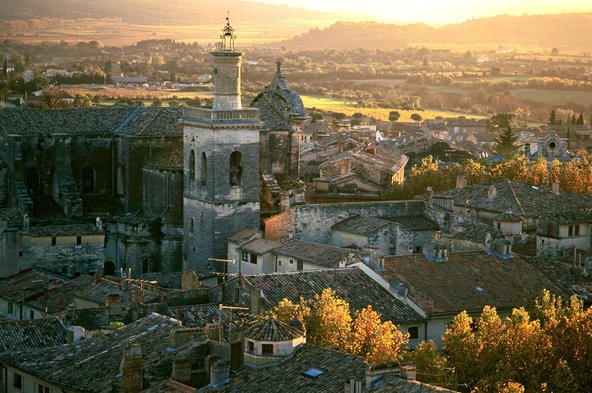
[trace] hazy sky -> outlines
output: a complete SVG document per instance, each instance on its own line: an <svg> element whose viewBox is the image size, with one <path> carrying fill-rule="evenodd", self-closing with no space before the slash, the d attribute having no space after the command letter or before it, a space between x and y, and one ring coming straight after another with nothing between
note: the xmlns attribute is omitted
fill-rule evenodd
<svg viewBox="0 0 592 393"><path fill-rule="evenodd" d="M592 12L592 0L459 0L337 0L300 0L296 1L278 0L253 0L260 2L279 4L287 4L294 7L308 8L321 10L364 14L385 20L404 22L449 23L460 22L475 17L491 16L501 14L530 14L576 12Z"/></svg>

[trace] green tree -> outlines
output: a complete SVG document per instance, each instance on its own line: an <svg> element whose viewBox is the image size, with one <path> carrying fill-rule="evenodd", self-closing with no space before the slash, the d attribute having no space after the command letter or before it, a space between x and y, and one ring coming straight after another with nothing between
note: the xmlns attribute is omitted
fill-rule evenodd
<svg viewBox="0 0 592 393"><path fill-rule="evenodd" d="M4 58L2 70L2 77L6 78L8 76L7 67L7 62L6 58Z"/></svg>
<svg viewBox="0 0 592 393"><path fill-rule="evenodd" d="M555 110L554 109L550 111L549 123L550 125L554 125L559 124L558 119L557 119Z"/></svg>
<svg viewBox="0 0 592 393"><path fill-rule="evenodd" d="M389 114L389 121L394 122L396 122L400 117L400 113L397 111L390 111Z"/></svg>
<svg viewBox="0 0 592 393"><path fill-rule="evenodd" d="M519 140L518 136L513 133L510 125L500 133L496 139L496 145L495 150L497 154L506 156L510 156L518 151L519 146L515 143Z"/></svg>
<svg viewBox="0 0 592 393"><path fill-rule="evenodd" d="M516 118L516 114L509 112L501 112L503 113L498 113L494 115L490 118L490 127L495 130L496 129L501 129L513 126L515 122Z"/></svg>
<svg viewBox="0 0 592 393"><path fill-rule="evenodd" d="M423 119L421 115L416 113L413 113L410 117L413 121L418 122L419 122Z"/></svg>

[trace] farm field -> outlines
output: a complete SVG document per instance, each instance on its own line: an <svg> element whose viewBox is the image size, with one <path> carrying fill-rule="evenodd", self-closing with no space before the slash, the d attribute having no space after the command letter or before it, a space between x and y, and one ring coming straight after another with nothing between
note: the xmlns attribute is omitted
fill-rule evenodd
<svg viewBox="0 0 592 393"><path fill-rule="evenodd" d="M358 108L354 103L346 102L340 99L334 98L329 98L313 96L302 96L304 105L307 109L316 108L321 110L339 112L351 117L355 112L359 112L367 116L373 117L382 120L388 120L389 112L396 109L401 114L399 121L404 122L413 121L410 116L414 113L420 114L425 119L432 119L439 116L444 117L457 117L462 116L474 118L484 118L484 116L475 115L459 112L427 109L422 111L417 111L397 109L373 108Z"/></svg>
<svg viewBox="0 0 592 393"><path fill-rule="evenodd" d="M206 45L217 42L222 26L221 24L181 25L143 25L122 23L115 20L72 20L55 27L19 34L0 33L0 39L12 40L21 42L66 41L64 42L98 41L107 46L112 45L118 46L132 44L142 40L155 39L171 39L183 42L197 42L202 45ZM325 27L329 22L322 20L306 20L294 18L286 21L269 21L265 24L250 22L239 23L234 27L241 33L237 38L237 45L242 47L282 41L316 27Z"/></svg>
<svg viewBox="0 0 592 393"><path fill-rule="evenodd" d="M592 92L579 91L561 90L528 89L515 89L510 92L517 97L526 100L543 103L550 105L564 105L570 102L588 106L592 105Z"/></svg>
<svg viewBox="0 0 592 393"><path fill-rule="evenodd" d="M204 98L212 98L212 92L183 92L176 90L168 89L156 90L141 88L125 88L94 86L76 86L63 88L63 90L74 96L77 94L85 94L91 97L96 95L110 97L125 99L129 99L150 97L150 98L155 97L159 99L174 99L173 95L178 99L193 99L197 97Z"/></svg>

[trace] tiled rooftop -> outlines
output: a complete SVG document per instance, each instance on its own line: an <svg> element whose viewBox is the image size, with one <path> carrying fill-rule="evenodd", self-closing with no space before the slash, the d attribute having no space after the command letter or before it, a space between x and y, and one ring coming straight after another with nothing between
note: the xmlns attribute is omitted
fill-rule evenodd
<svg viewBox="0 0 592 393"><path fill-rule="evenodd" d="M438 224L425 216L417 215L415 216L405 216L383 217L377 217L383 220L386 220L398 223L404 227L409 230L416 231L421 231L438 230L439 228Z"/></svg>
<svg viewBox="0 0 592 393"><path fill-rule="evenodd" d="M67 328L58 317L50 317L50 318L16 321L0 321L0 353L22 351L33 349L52 347L62 345L67 343Z"/></svg>
<svg viewBox="0 0 592 393"><path fill-rule="evenodd" d="M164 357L175 356L177 351L170 348L170 334L181 327L178 321L156 314L152 314L144 318L104 335L57 347L20 352L0 357L1 361L37 377L57 385L62 388L75 391L94 392L111 391L114 380L121 373L120 368L123 352L128 345L137 344L141 346L144 365L151 365L163 360Z"/></svg>
<svg viewBox="0 0 592 393"><path fill-rule="evenodd" d="M158 301L159 297L158 295L146 290L142 290L136 285L130 284L128 288L124 290L119 283L105 279L101 279L99 282L93 281L83 291L79 291L76 295L76 297L86 299L101 305L105 305L109 296L112 295L120 295L123 304L131 304L132 300L132 293L135 291L143 291L143 303L152 303Z"/></svg>
<svg viewBox="0 0 592 393"><path fill-rule="evenodd" d="M260 236L260 231L257 229L248 227L232 235L227 239L230 241L236 242L238 243L242 243L248 240L257 236Z"/></svg>
<svg viewBox="0 0 592 393"><path fill-rule="evenodd" d="M286 393L307 392L340 393L344 392L345 383L351 379L361 381L364 387L366 364L363 357L343 353L336 350L305 344L286 360L276 365L256 369L245 366L232 375L230 383L217 388L207 387L197 390L201 393L212 392L240 392L245 393L278 392ZM319 376L312 378L302 373L312 368L324 370Z"/></svg>
<svg viewBox="0 0 592 393"><path fill-rule="evenodd" d="M281 322L270 316L268 318L258 323L256 323L248 327L244 332L244 337L257 341L272 341L270 342L290 341L304 335L303 331L293 326Z"/></svg>
<svg viewBox="0 0 592 393"><path fill-rule="evenodd" d="M484 244L487 239L487 233L491 234L492 238L499 238L504 236L502 231L494 228L493 226L478 222L472 224L465 227L460 231L451 236L456 239L464 240L468 240L473 242L480 243Z"/></svg>
<svg viewBox="0 0 592 393"><path fill-rule="evenodd" d="M246 243L240 247L240 250L243 251L260 255L262 255L282 246L282 243L275 241L264 239L255 239L247 243Z"/></svg>
<svg viewBox="0 0 592 393"><path fill-rule="evenodd" d="M144 393L192 393L196 392L196 388L186 385L171 379L167 379L159 384L142 391Z"/></svg>
<svg viewBox="0 0 592 393"><path fill-rule="evenodd" d="M408 297L429 315L457 313L466 310L470 312L481 311L484 306L488 305L504 309L522 306L530 303L546 289L559 294L560 290L523 259L516 256L508 260L482 252L448 252L448 260L444 262L432 262L423 255L391 256L385 258L385 271L379 274L386 280L399 280L406 284L409 290Z"/></svg>
<svg viewBox="0 0 592 393"><path fill-rule="evenodd" d="M560 288L562 296L566 299L570 296L574 294L587 303L592 303L592 280L589 274L586 275L581 269L572 269L572 261L563 258L547 256L539 257L528 257L524 259L533 267Z"/></svg>
<svg viewBox="0 0 592 393"><path fill-rule="evenodd" d="M585 209L592 207L592 197L580 194L562 191L558 194L553 193L549 188L508 180L499 180L488 184L473 185L440 193L436 195L453 197L455 205L471 207L501 213L511 211L522 217L535 217L545 214L564 210ZM491 187L495 187L496 196L490 199L488 193Z"/></svg>
<svg viewBox="0 0 592 393"><path fill-rule="evenodd" d="M181 116L181 108L137 108L125 106L115 106L113 107L84 107L72 109L14 109L0 111L0 132L4 134L30 135L52 133L61 133L75 135L101 134L108 135L114 133L132 136L182 136L182 127L177 121Z"/></svg>
<svg viewBox="0 0 592 393"><path fill-rule="evenodd" d="M232 318L232 331L236 332L251 321L254 317L246 310L236 310L220 309L219 305L211 303L206 304L171 307L167 308L167 315L182 322L185 327L205 328L207 324L218 323L222 323L223 328L225 333L230 330L230 321Z"/></svg>
<svg viewBox="0 0 592 393"><path fill-rule="evenodd" d="M29 233L31 237L48 237L71 236L99 235L103 235L104 231L100 229L94 224L68 224L64 225L33 226L29 227Z"/></svg>
<svg viewBox="0 0 592 393"><path fill-rule="evenodd" d="M46 291L50 281L58 282L62 281L54 278L54 277L31 270L27 270L21 272L18 274L8 278L0 279L0 297L16 302L22 300L23 296L28 297Z"/></svg>
<svg viewBox="0 0 592 393"><path fill-rule="evenodd" d="M324 289L329 288L333 289L339 297L343 298L349 302L352 311L362 310L370 305L382 316L383 320L390 320L395 323L417 322L423 318L412 309L395 298L390 292L381 286L357 267L350 268L304 271L289 273L277 273L252 276L243 277L252 287L262 290L264 301L272 308L285 298L297 303L301 297L312 299L315 294L320 294Z"/></svg>
<svg viewBox="0 0 592 393"><path fill-rule="evenodd" d="M348 256L352 253L352 251L337 247L311 242L296 240L292 240L273 250L273 253L277 255L285 255L322 266L333 267L337 267L341 261L346 261Z"/></svg>
<svg viewBox="0 0 592 393"><path fill-rule="evenodd" d="M389 223L386 221L380 219L369 217L357 216L353 216L335 224L331 227L331 231L332 230L354 234L358 235L367 236L385 227L388 227Z"/></svg>

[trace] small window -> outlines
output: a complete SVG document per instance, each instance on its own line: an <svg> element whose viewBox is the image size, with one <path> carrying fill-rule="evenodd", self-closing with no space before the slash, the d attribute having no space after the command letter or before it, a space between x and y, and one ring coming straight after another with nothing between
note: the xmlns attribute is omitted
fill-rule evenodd
<svg viewBox="0 0 592 393"><path fill-rule="evenodd" d="M202 152L201 157L201 165L200 178L200 182L201 186L206 186L207 184L207 157L205 152Z"/></svg>
<svg viewBox="0 0 592 393"><path fill-rule="evenodd" d="M497 229L500 230L501 230L501 223L498 222L497 225Z"/></svg>
<svg viewBox="0 0 592 393"><path fill-rule="evenodd" d="M265 355L273 355L273 344L262 344L262 354Z"/></svg>
<svg viewBox="0 0 592 393"><path fill-rule="evenodd" d="M54 246L57 244L57 240L56 237L52 237L51 240L51 245Z"/></svg>
<svg viewBox="0 0 592 393"><path fill-rule="evenodd" d="M230 158L229 177L229 182L230 186L242 186L242 153L236 151L231 154Z"/></svg>
<svg viewBox="0 0 592 393"><path fill-rule="evenodd" d="M190 178L191 180L195 180L196 175L195 170L196 162L195 157L195 153L192 149L190 152L189 163L189 172Z"/></svg>
<svg viewBox="0 0 592 393"><path fill-rule="evenodd" d="M568 234L569 236L573 236L574 234L574 227L573 225L569 225Z"/></svg>
<svg viewBox="0 0 592 393"><path fill-rule="evenodd" d="M77 245L81 245L82 244L82 240L81 236L77 236L76 243Z"/></svg>
<svg viewBox="0 0 592 393"><path fill-rule="evenodd" d="M240 287L238 286L235 287L234 296L234 302L238 304L240 300Z"/></svg>
<svg viewBox="0 0 592 393"><path fill-rule="evenodd" d="M247 262L249 261L249 254L246 252L242 252L241 255L241 260Z"/></svg>
<svg viewBox="0 0 592 393"><path fill-rule="evenodd" d="M301 271L302 269L303 271L303 261L301 260L297 260L297 270Z"/></svg>
<svg viewBox="0 0 592 393"><path fill-rule="evenodd" d="M190 226L189 230L191 234L192 233L194 232L194 219L192 218L190 218Z"/></svg>
<svg viewBox="0 0 592 393"><path fill-rule="evenodd" d="M29 317L30 320L34 320L35 319L35 315L34 310L30 310Z"/></svg>
<svg viewBox="0 0 592 393"><path fill-rule="evenodd" d="M278 260L278 266L281 266L282 262L281 260Z"/></svg>
<svg viewBox="0 0 592 393"><path fill-rule="evenodd" d="M294 260L293 259L289 259L289 263L292 264L294 263Z"/></svg>
<svg viewBox="0 0 592 393"><path fill-rule="evenodd" d="M575 227L575 236L579 236L580 234L580 224L576 224Z"/></svg>
<svg viewBox="0 0 592 393"><path fill-rule="evenodd" d="M14 314L14 303L12 302L8 302L8 313L10 314Z"/></svg>
<svg viewBox="0 0 592 393"><path fill-rule="evenodd" d="M418 327L414 326L415 327L409 327L408 330L409 339L418 339L419 337L419 331Z"/></svg>
<svg viewBox="0 0 592 393"><path fill-rule="evenodd" d="M50 388L41 384L39 384L38 387L38 393L49 393L51 392Z"/></svg>
<svg viewBox="0 0 592 393"><path fill-rule="evenodd" d="M255 348L254 343L253 341L248 341L248 352L254 352Z"/></svg>
<svg viewBox="0 0 592 393"><path fill-rule="evenodd" d="M255 254L250 254L250 263L255 264L257 264L258 258L259 257Z"/></svg>
<svg viewBox="0 0 592 393"><path fill-rule="evenodd" d="M13 373L13 387L20 390L21 389L22 389L23 384L23 380L21 375L17 373Z"/></svg>

